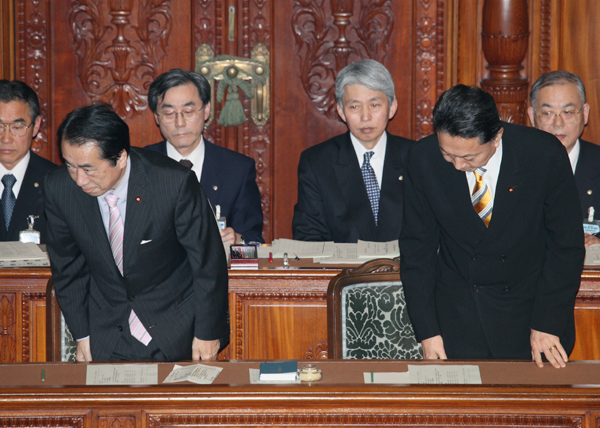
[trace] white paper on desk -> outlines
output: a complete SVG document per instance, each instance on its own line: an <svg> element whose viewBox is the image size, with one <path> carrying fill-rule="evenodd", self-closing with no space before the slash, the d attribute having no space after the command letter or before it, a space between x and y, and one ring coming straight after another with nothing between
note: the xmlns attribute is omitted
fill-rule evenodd
<svg viewBox="0 0 600 428"><path fill-rule="evenodd" d="M357 244L353 243L337 243L332 246L332 251L329 255L325 254L321 257L313 257L314 262L319 263L361 263L365 260L359 260L358 248Z"/></svg>
<svg viewBox="0 0 600 428"><path fill-rule="evenodd" d="M585 256L584 265L590 266L599 265L600 265L600 244L595 244L586 248L586 252Z"/></svg>
<svg viewBox="0 0 600 428"><path fill-rule="evenodd" d="M408 371L411 384L482 384L479 368L477 365L408 365Z"/></svg>
<svg viewBox="0 0 600 428"><path fill-rule="evenodd" d="M323 256L327 244L333 244L329 242L309 242L287 239L275 239L272 244L272 249L273 257L278 258L282 258L284 253L288 253L289 258L295 257L296 255L300 258L311 258L321 256Z"/></svg>
<svg viewBox="0 0 600 428"><path fill-rule="evenodd" d="M260 373L260 369L249 369L249 375L250 383L253 384L299 384L301 381L298 379L294 381L290 381L288 380L284 381L276 380L267 380L269 381L262 380L262 382L259 378Z"/></svg>
<svg viewBox="0 0 600 428"><path fill-rule="evenodd" d="M42 260L47 259L47 254L42 251L36 243L24 243L17 241L14 242L0 242L0 260L4 261L25 260Z"/></svg>
<svg viewBox="0 0 600 428"><path fill-rule="evenodd" d="M398 257L400 254L398 243L398 240L394 240L386 242L380 242L364 241L358 240L358 256L361 258L367 258L371 259L378 258L391 258Z"/></svg>
<svg viewBox="0 0 600 428"><path fill-rule="evenodd" d="M197 365L184 366L175 365L171 372L163 382L164 383L170 383L188 381L199 384L212 384L213 382L223 369L222 367L218 367L196 364Z"/></svg>
<svg viewBox="0 0 600 428"><path fill-rule="evenodd" d="M121 365L105 364L90 364L87 366L86 381L86 385L156 385L158 382L158 368L157 364L125 364Z"/></svg>
<svg viewBox="0 0 600 428"><path fill-rule="evenodd" d="M405 372L363 372L365 384L410 384L409 371Z"/></svg>

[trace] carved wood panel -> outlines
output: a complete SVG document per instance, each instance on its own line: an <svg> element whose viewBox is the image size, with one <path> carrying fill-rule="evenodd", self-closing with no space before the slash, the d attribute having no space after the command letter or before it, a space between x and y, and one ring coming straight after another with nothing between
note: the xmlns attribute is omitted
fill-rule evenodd
<svg viewBox="0 0 600 428"><path fill-rule="evenodd" d="M45 342L45 310L41 310L41 314L37 312L41 307L45 308L45 293L22 293L22 362L46 361Z"/></svg>
<svg viewBox="0 0 600 428"><path fill-rule="evenodd" d="M136 420L136 416L132 415L122 415L116 416L108 415L104 416L97 416L97 428L137 428Z"/></svg>
<svg viewBox="0 0 600 428"><path fill-rule="evenodd" d="M17 297L16 293L2 293L0 296L0 361L5 362L17 362L17 357L16 353L17 347L17 310L16 305Z"/></svg>
<svg viewBox="0 0 600 428"><path fill-rule="evenodd" d="M108 102L122 118L129 118L147 109L147 89L157 75L163 60L167 54L166 49L173 23L170 12L170 1L166 0L116 1L72 0L70 4L69 25L73 42L72 49L77 61L77 73L79 81L91 102Z"/></svg>
<svg viewBox="0 0 600 428"><path fill-rule="evenodd" d="M374 409L367 409L363 412L346 412L342 414L330 412L325 409L290 412L289 410L281 411L275 409L267 412L253 413L232 412L227 414L220 413L204 415L190 414L149 414L147 418L147 424L149 428L169 427L229 425L236 426L274 426L278 427L321 426L339 427L344 426L366 427L381 426L412 427L416 426L425 427L436 427L457 426L474 428L485 427L520 427L557 428L561 427L570 428L579 428L583 426L583 416L578 416L499 414L472 414L468 415L419 413L406 414L391 410L381 411Z"/></svg>
<svg viewBox="0 0 600 428"><path fill-rule="evenodd" d="M26 416L10 417L0 416L0 426L5 427L34 427L57 428L84 428L85 424L85 417L79 416Z"/></svg>

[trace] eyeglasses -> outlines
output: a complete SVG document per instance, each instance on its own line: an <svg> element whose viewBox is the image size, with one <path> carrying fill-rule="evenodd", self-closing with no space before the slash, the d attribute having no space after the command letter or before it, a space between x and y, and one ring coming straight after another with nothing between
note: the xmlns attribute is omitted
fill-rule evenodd
<svg viewBox="0 0 600 428"><path fill-rule="evenodd" d="M198 119L203 108L191 107L185 107L181 112L171 111L166 111L159 114L157 112L157 115L165 124L172 123L177 120L178 115L182 115L183 119L187 122L192 122Z"/></svg>
<svg viewBox="0 0 600 428"><path fill-rule="evenodd" d="M16 137L22 137L26 135L27 131L32 125L34 122L32 121L29 125L25 125L23 122L3 123L0 122L0 136L3 136L7 126L8 127L12 135Z"/></svg>
<svg viewBox="0 0 600 428"><path fill-rule="evenodd" d="M557 114L551 111L544 111L536 115L536 116L540 121L543 125L549 125L553 123L556 117L562 117L562 119L565 124L569 124L577 122L579 113L583 110L581 109L577 111L573 110L564 110Z"/></svg>

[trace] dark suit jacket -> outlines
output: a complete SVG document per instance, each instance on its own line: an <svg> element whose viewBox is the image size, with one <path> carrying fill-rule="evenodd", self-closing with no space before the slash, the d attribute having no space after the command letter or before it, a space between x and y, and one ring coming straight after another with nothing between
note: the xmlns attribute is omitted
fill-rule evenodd
<svg viewBox="0 0 600 428"><path fill-rule="evenodd" d="M171 361L191 359L192 336L205 340L214 340L228 335L228 284L226 259L218 229L207 200L193 172L163 155L141 149L130 148L131 172L129 177L124 237L123 277L114 261L96 197L89 196L79 189L63 165L49 173L46 180L46 209L48 220L48 246L57 298L68 325L75 338L89 337L93 360L105 360L110 357L133 308L159 348Z"/></svg>
<svg viewBox="0 0 600 428"><path fill-rule="evenodd" d="M595 218L600 220L600 146L594 144L580 139L580 152L575 171L575 180L577 185L581 206L583 218L587 220L588 214L588 210L590 206L594 207L596 213Z"/></svg>
<svg viewBox="0 0 600 428"><path fill-rule="evenodd" d="M404 223L400 240L401 272L410 316L419 341L441 334L449 358L506 358L531 359L530 329L558 335L567 353L573 349L575 335L573 310L583 264L584 252L580 205L569 159L561 143L549 134L535 129L504 123L502 162L497 184L492 217L487 229L472 207L466 175L442 158L436 134L425 138L414 146L407 159Z"/></svg>
<svg viewBox="0 0 600 428"><path fill-rule="evenodd" d="M45 159L30 151L30 158L13 212L9 226L8 231L3 227L4 223L3 209L0 209L0 241L19 241L19 236L20 232L28 228L27 219L28 215L35 215L39 217L35 222L34 229L40 232L41 243L46 243L47 238L46 227L46 219L43 206L44 200L43 184L47 172L57 166L55 164Z"/></svg>
<svg viewBox="0 0 600 428"><path fill-rule="evenodd" d="M246 242L254 241L264 243L262 236L263 222L263 216L261 204L261 196L256 181L255 160L237 152L213 144L205 140L205 154L200 182L214 210L216 205L220 205L222 216L226 217L227 225L233 228L236 232L241 234ZM166 140L159 143L144 147L167 155Z"/></svg>
<svg viewBox="0 0 600 428"><path fill-rule="evenodd" d="M380 201L377 226L376 224L356 154L352 145L349 131L306 150L301 154L298 170L298 201L294 208L293 227L293 238L297 240L310 241L333 241L341 243L354 243L358 240L376 241L383 242L397 239L400 233L402 221L404 161L412 141L388 133L380 195Z"/></svg>

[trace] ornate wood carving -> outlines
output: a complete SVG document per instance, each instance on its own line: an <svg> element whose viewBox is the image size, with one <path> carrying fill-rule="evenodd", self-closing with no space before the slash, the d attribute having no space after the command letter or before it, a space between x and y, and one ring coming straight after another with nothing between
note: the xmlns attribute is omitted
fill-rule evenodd
<svg viewBox="0 0 600 428"><path fill-rule="evenodd" d="M42 416L36 417L24 416L22 417L0 417L0 426L5 427L30 427L61 428L65 427L80 428L84 428L85 418L80 416Z"/></svg>
<svg viewBox="0 0 600 428"><path fill-rule="evenodd" d="M415 64L415 123L414 138L419 139L432 133L432 114L433 108L443 87L443 73L437 71L443 69L443 64L438 61L441 53L443 62L443 37L444 1L440 0L436 2L437 7L433 6L435 0L418 0L415 5L417 18L415 26L415 47L416 51ZM437 27L441 21L441 27Z"/></svg>
<svg viewBox="0 0 600 428"><path fill-rule="evenodd" d="M489 76L484 78L481 82L481 87L494 96L502 120L520 124L524 124L528 84L527 78L521 77L520 72L523 68L522 64L528 48L529 34L528 9L527 0L486 0L483 7L482 41L483 51L488 63Z"/></svg>
<svg viewBox="0 0 600 428"><path fill-rule="evenodd" d="M42 156L52 160L52 151L48 135L48 125L51 121L51 110L48 105L50 98L49 68L48 63L50 32L49 18L50 8L50 3L46 1L34 0L15 0L16 20L17 56L17 72L16 79L26 82L38 95L41 110L42 124L39 132L32 144L32 149Z"/></svg>
<svg viewBox="0 0 600 428"><path fill-rule="evenodd" d="M541 0L541 22L540 26L541 28L539 69L541 74L551 71L550 65L551 55L551 20L552 0Z"/></svg>
<svg viewBox="0 0 600 428"><path fill-rule="evenodd" d="M404 426L409 427L414 426L437 427L453 426L472 427L492 426L499 427L560 427L579 428L583 426L583 416L577 416L488 414L470 414L466 415L452 414L405 414L386 411L380 412L373 410L366 412L350 412L342 414L331 412L321 408L319 412L313 412L307 409L305 413L293 413L283 410L279 412L223 413L206 415L186 414L148 414L147 419L147 427L152 428L187 426L212 426L216 425L239 426L249 425L254 426L305 426L309 425L322 426Z"/></svg>
<svg viewBox="0 0 600 428"><path fill-rule="evenodd" d="M98 426L100 428L136 428L136 416L99 416L97 420Z"/></svg>
<svg viewBox="0 0 600 428"><path fill-rule="evenodd" d="M201 44L208 44L215 50L215 29L212 17L215 16L215 5L213 0L197 0L193 3L194 17L195 17L193 29L194 33L194 53Z"/></svg>
<svg viewBox="0 0 600 428"><path fill-rule="evenodd" d="M31 302L36 301L40 301L45 302L46 297L45 293L22 293L22 298L22 362L29 362L31 358L30 340L31 336L30 328L31 324L31 313L30 315Z"/></svg>
<svg viewBox="0 0 600 428"><path fill-rule="evenodd" d="M328 346L327 342L323 342L319 343L312 347L304 354L303 359L328 359Z"/></svg>
<svg viewBox="0 0 600 428"><path fill-rule="evenodd" d="M147 108L147 89L156 76L162 59L166 56L166 49L171 29L170 0L141 0L134 5L134 0L72 0L69 18L69 25L73 39L73 51L78 61L77 73L82 87L91 101L101 101L109 103L120 116L129 118L139 113ZM104 9L107 9L110 20L105 16Z"/></svg>
<svg viewBox="0 0 600 428"><path fill-rule="evenodd" d="M362 59L369 58L383 62L388 53L390 38L394 23L390 0L359 0L355 6L354 0L295 0L292 18L292 23L296 44L296 52L300 61L300 78L305 92L317 109L325 116L337 120L338 116L335 105L335 81L338 71L349 63Z"/></svg>
<svg viewBox="0 0 600 428"><path fill-rule="evenodd" d="M268 242L273 240L272 222L272 207L273 193L272 166L271 162L273 149L272 145L271 126L270 121L264 126L257 126L253 121L246 121L243 126L242 149L243 153L255 159L257 174L256 180L261 194L261 202L263 213L263 237ZM241 30L243 58L251 58L253 49L257 43L262 43L267 49L266 55L271 51L271 17L269 12L270 2L266 0L244 0L242 8L242 26ZM246 101L244 107L246 116L250 117L250 102Z"/></svg>
<svg viewBox="0 0 600 428"><path fill-rule="evenodd" d="M0 361L5 362L16 362L16 346L17 342L16 337L16 293L4 293L0 295Z"/></svg>

